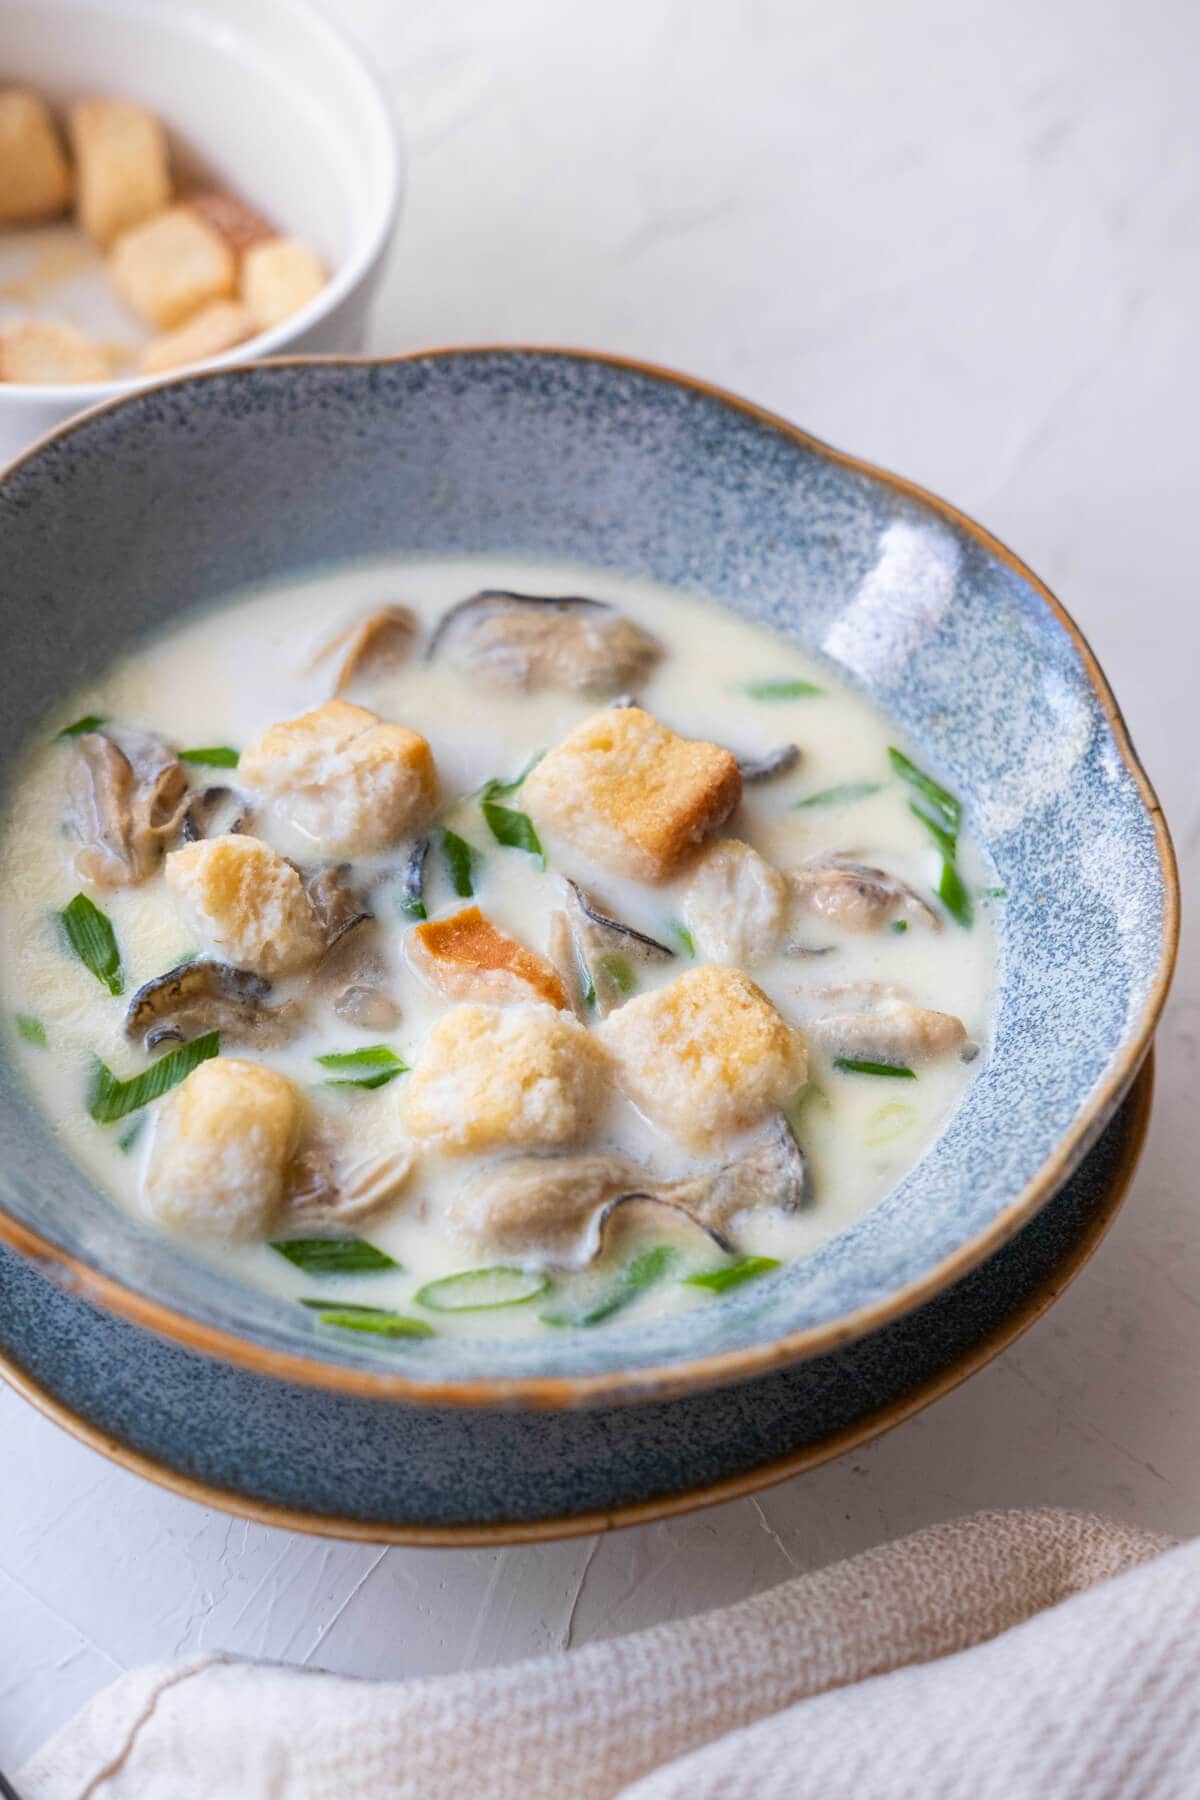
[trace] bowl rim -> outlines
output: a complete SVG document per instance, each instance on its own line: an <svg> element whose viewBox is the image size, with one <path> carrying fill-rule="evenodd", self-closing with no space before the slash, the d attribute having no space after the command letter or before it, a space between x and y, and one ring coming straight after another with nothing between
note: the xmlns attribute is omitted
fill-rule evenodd
<svg viewBox="0 0 1200 1800"><path fill-rule="evenodd" d="M1095 654L1077 624L1043 581L1000 540L950 503L907 479L827 444L774 412L716 385L665 366L618 354L548 345L495 343L437 347L387 355L330 355L269 358L180 374L101 401L44 434L0 471L0 483L43 450L97 418L159 388L176 389L219 376L227 379L292 368L377 368L491 356L527 356L604 365L697 395L781 436L800 450L873 481L931 512L1015 573L1036 594L1071 641L1152 824L1163 885L1163 926L1157 966L1145 1003L1112 1067L1033 1177L984 1229L905 1286L838 1318L765 1341L676 1363L641 1366L593 1375L414 1380L402 1373L357 1367L264 1346L234 1331L201 1321L136 1291L53 1242L0 1207L0 1238L78 1295L195 1351L274 1378L349 1395L429 1406L547 1410L662 1398L742 1381L836 1349L917 1308L993 1254L1048 1200L1085 1154L1139 1073L1168 994L1177 956L1180 924L1180 885L1174 846L1160 803L1133 746L1123 715Z"/></svg>
<svg viewBox="0 0 1200 1800"><path fill-rule="evenodd" d="M661 1521L759 1493L880 1438L954 1391L1014 1344L1054 1305L1094 1256L1121 1211L1143 1154L1153 1108L1156 1054L1152 1045L1125 1101L1130 1109L1128 1133L1103 1201L1059 1263L1016 1308L975 1344L899 1397L802 1448L677 1493L656 1495L603 1510L497 1523L439 1525L366 1520L278 1503L200 1477L103 1430L57 1395L49 1385L30 1376L12 1354L0 1352L0 1378L54 1424L122 1468L177 1496L253 1522L327 1539L432 1548L472 1548L559 1541Z"/></svg>
<svg viewBox="0 0 1200 1800"><path fill-rule="evenodd" d="M191 363L177 373L207 372L276 358L298 334L308 331L337 308L366 281L387 250L398 221L407 179L407 148L395 101L357 39L316 0L271 0L280 13L304 19L310 29L325 35L329 54L339 57L361 85L361 102L370 106L386 149L380 167L384 190L381 203L367 228L318 294L287 318L226 351ZM72 422L77 413L161 385L161 376L134 374L103 382L77 383L0 382L0 412L41 401L49 406L72 407ZM38 448L43 439L40 435L29 448ZM241 355L253 348L253 356Z"/></svg>

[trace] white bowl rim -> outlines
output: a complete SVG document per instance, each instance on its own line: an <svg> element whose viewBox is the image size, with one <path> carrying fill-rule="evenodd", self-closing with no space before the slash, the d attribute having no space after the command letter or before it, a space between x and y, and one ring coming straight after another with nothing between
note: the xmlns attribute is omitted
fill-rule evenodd
<svg viewBox="0 0 1200 1800"><path fill-rule="evenodd" d="M272 0L278 9L290 11L326 36L331 50L362 84L387 147L384 200L366 231L331 279L311 301L277 325L226 351L182 366L175 374L237 365L240 361L269 359L288 347L294 338L331 312L363 281L385 251L398 215L407 175L407 151L394 100L353 36L315 0ZM71 383L0 382L0 408L38 401L79 411L162 382L161 372L103 382Z"/></svg>

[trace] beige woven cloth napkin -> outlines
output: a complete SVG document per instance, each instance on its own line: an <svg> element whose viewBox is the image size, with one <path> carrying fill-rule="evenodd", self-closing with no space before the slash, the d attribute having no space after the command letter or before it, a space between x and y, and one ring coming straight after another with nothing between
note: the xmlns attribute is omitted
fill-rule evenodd
<svg viewBox="0 0 1200 1800"><path fill-rule="evenodd" d="M1100 1519L1055 1511L989 1513L942 1525L784 1584L728 1609L512 1667L387 1685L219 1658L132 1673L104 1692L17 1775L22 1800L375 1800L396 1796L436 1800L850 1800L1192 1800L1200 1794L1200 1542L1180 1546Z"/></svg>

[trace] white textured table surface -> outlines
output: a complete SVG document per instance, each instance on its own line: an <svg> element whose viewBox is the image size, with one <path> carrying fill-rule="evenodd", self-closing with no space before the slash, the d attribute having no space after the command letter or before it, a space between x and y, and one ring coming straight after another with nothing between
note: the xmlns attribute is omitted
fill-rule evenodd
<svg viewBox="0 0 1200 1800"><path fill-rule="evenodd" d="M905 6L849 0L343 0L338 9L369 42L405 113L412 156L410 202L373 335L377 349L500 339L592 345L671 363L736 388L842 446L913 476L978 516L1031 562L1080 621L1110 674L1175 830L1186 877L1199 856L1195 405L1200 389L1200 167L1194 93L1200 11L1186 0L911 0ZM665 1524L547 1547L454 1553L344 1546L241 1523L166 1494L105 1463L0 1390L0 1767L11 1767L99 1686L135 1663L216 1647L372 1676L454 1670L566 1647L738 1598L790 1574L936 1519L976 1508L1047 1502L1100 1510L1179 1535L1200 1530L1200 1218L1198 1214L1200 999L1195 950L1188 940L1160 1048L1158 1106L1147 1153L1125 1210L1092 1264L1053 1312L980 1377L879 1443L762 1495Z"/></svg>

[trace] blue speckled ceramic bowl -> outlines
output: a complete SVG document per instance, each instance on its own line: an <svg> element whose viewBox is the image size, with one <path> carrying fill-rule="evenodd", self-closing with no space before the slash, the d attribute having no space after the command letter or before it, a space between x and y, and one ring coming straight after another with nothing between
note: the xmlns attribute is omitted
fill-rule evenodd
<svg viewBox="0 0 1200 1800"><path fill-rule="evenodd" d="M942 1138L885 1202L808 1259L682 1318L512 1341L332 1342L300 1307L234 1285L119 1214L62 1154L10 1068L0 1069L0 1237L72 1278L84 1294L185 1344L257 1371L354 1395L463 1406L557 1407L700 1390L823 1354L916 1308L988 1257L1051 1197L1109 1120L1143 1060L1171 975L1177 932L1177 882L1167 830L1104 679L1075 627L1036 578L978 526L908 484L855 463L747 404L666 372L584 354L483 348L389 360L254 365L181 379L94 410L38 446L0 480L0 557L5 654L0 672L0 758L7 767L44 709L131 639L231 589L365 555L491 550L567 557L706 590L732 608L792 634L902 723L965 803L1006 887L1002 982L993 1053Z"/></svg>

